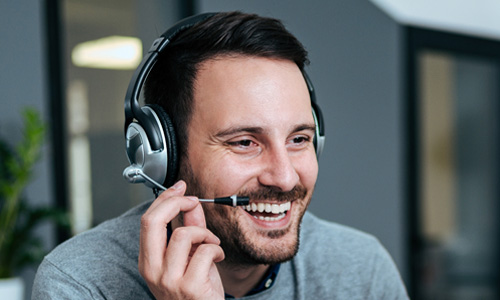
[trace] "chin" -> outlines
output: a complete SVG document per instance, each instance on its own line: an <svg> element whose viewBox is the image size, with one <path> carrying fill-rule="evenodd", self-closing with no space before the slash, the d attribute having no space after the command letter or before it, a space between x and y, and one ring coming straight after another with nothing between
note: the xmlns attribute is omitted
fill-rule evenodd
<svg viewBox="0 0 500 300"><path fill-rule="evenodd" d="M235 208L210 205L204 207L207 224L207 228L213 232L221 241L221 246L225 253L224 265L235 267L255 265L272 265L290 260L298 253L299 244L300 225L311 196L306 194L306 190L303 188L285 198L271 197L250 197L257 204L261 202L273 202L260 199L279 199L283 207L275 207L276 210L264 212L251 206Z"/></svg>
<svg viewBox="0 0 500 300"><path fill-rule="evenodd" d="M299 249L299 238L298 233L294 236L285 235L279 238L274 238L271 240L265 239L263 244L253 248L258 250L254 254L255 259L261 263L259 264L265 264L270 265L285 262L291 260L297 253Z"/></svg>
<svg viewBox="0 0 500 300"><path fill-rule="evenodd" d="M235 266L267 265L271 265L288 261L292 259L297 254L299 247L300 220L293 220L296 222L291 222L286 228L278 229L268 229L256 228L243 221L238 223L235 230L231 233L232 239L221 238L221 246L226 254L225 264ZM241 225L246 223L247 226ZM242 229L246 227L246 231Z"/></svg>

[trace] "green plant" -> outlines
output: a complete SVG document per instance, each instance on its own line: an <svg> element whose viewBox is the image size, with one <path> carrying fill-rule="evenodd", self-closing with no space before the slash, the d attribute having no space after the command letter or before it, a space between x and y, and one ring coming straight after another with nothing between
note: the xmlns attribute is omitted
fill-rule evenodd
<svg viewBox="0 0 500 300"><path fill-rule="evenodd" d="M30 181L32 176L34 166L39 159L45 133L45 126L36 110L31 108L23 110L24 130L24 136L16 148L11 147L7 142L0 137L0 278L12 277L18 271L30 264L40 262L46 252L41 239L34 234L35 227L45 220L51 220L62 226L68 226L69 222L67 216L63 211L49 207L32 207L23 196L23 190Z"/></svg>

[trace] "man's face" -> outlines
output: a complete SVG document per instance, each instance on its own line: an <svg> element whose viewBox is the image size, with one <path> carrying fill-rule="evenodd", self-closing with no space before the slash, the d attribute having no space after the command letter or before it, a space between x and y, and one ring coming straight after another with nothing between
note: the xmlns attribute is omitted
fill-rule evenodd
<svg viewBox="0 0 500 300"><path fill-rule="evenodd" d="M181 178L186 180L189 194L208 198L235 195L250 196L250 206L237 208L208 204L204 206L208 228L219 237L226 256L226 263L233 265L271 264L291 259L298 249L299 225L312 195L318 172L317 161L313 144L314 124L307 87L299 68L292 61L243 56L231 57L221 57L204 62L200 68L195 82L193 114L188 129L188 160L181 165Z"/></svg>

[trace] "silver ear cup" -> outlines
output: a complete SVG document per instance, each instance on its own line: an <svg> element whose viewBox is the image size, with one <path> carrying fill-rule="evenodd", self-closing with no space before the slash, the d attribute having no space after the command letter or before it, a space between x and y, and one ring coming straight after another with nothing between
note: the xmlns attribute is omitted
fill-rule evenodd
<svg viewBox="0 0 500 300"><path fill-rule="evenodd" d="M320 133L320 126L317 115L316 114L315 109L312 109L312 112L316 128L315 129L314 143L316 152L317 158L319 158L323 150L325 141L325 136L322 136Z"/></svg>
<svg viewBox="0 0 500 300"><path fill-rule="evenodd" d="M161 183L165 181L167 172L168 158L164 133L161 131L163 146L160 150L152 150L146 133L140 124L133 122L128 126L126 134L126 150L129 161L132 166L141 170L155 181ZM134 183L144 182L149 188L155 188L155 186L149 182L141 180L137 178ZM149 109L156 120L159 122L158 118L154 112L149 107L145 107L142 109ZM126 176L125 178L130 181Z"/></svg>

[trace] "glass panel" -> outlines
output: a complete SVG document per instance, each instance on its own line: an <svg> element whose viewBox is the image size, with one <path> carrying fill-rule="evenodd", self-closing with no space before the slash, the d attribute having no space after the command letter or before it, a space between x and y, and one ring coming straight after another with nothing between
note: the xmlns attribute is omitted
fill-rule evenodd
<svg viewBox="0 0 500 300"><path fill-rule="evenodd" d="M419 299L500 299L498 289L500 248L498 244L500 209L498 202L499 160L499 70L495 62L477 58L430 51L425 51L419 56L420 110L420 158L420 212L419 229L423 244L418 279Z"/></svg>
<svg viewBox="0 0 500 300"><path fill-rule="evenodd" d="M140 185L130 185L120 176L128 163L125 153L123 132L124 120L123 103L126 89L135 68L142 57L142 47L139 40L133 40L131 46L124 46L123 41L117 41L116 37L138 37L138 1L134 0L81 1L75 0L64 0L62 6L65 49L65 69L67 125L67 143L70 204L74 225L74 233L78 233L105 220L118 215L137 203L153 196L152 191ZM110 66L118 58L124 58L123 54L135 54L136 58L121 61Z"/></svg>

